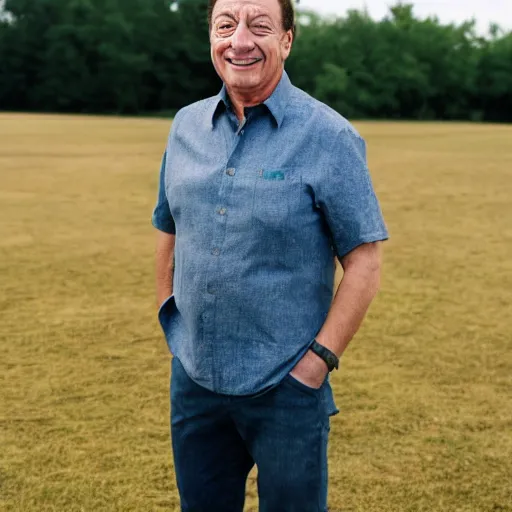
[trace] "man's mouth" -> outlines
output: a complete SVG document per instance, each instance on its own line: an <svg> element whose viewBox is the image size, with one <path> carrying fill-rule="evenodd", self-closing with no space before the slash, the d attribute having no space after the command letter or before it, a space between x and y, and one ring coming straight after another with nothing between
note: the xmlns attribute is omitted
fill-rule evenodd
<svg viewBox="0 0 512 512"><path fill-rule="evenodd" d="M247 67L252 65L262 60L262 58L241 59L233 59L227 58L226 60L230 63L235 66L242 67Z"/></svg>

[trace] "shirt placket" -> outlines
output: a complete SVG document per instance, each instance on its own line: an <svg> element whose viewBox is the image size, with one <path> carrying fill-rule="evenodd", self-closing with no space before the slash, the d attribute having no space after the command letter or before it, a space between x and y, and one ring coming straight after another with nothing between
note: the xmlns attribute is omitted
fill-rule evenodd
<svg viewBox="0 0 512 512"><path fill-rule="evenodd" d="M203 322L205 341L211 349L212 356L212 375L215 388L220 385L219 378L220 372L215 370L223 362L217 360L215 350L215 340L217 332L216 321L222 321L221 314L217 309L219 296L222 292L223 272L227 268L224 259L224 244L226 237L230 212L230 196L232 192L238 163L237 152L242 138L245 132L246 119L237 128L235 137L233 132L232 123L223 124L224 135L228 150L227 159L220 175L220 181L217 201L214 207L210 251L210 262L207 274L206 291L206 302L208 306L205 310L203 317Z"/></svg>

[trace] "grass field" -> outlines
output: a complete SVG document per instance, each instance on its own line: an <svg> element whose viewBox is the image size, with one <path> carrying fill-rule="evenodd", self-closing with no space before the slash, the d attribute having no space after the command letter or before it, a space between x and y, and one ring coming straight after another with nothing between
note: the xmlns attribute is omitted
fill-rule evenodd
<svg viewBox="0 0 512 512"><path fill-rule="evenodd" d="M168 433L169 356L156 320L153 287L153 230L149 220L156 193L158 169L170 122L163 120L69 117L1 114L0 119L0 296L1 398L0 509L7 511L134 511L179 510ZM371 170L392 238L386 245L383 287L363 328L347 352L332 381L341 413L332 420L330 452L330 510L371 512L424 511L512 511L512 126L396 123L356 123L368 143ZM253 474L248 487L247 511L258 510Z"/></svg>

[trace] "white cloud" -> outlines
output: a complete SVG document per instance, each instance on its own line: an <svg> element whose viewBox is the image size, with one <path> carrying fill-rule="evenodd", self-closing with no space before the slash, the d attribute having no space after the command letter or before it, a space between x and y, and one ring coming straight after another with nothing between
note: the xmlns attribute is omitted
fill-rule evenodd
<svg viewBox="0 0 512 512"><path fill-rule="evenodd" d="M512 0L405 0L404 3L413 3L415 15L422 18L435 15L444 23L460 23L474 18L477 22L477 27L480 32L487 32L490 23L495 22L507 30L512 30ZM299 7L315 10L324 14L334 14L343 15L347 9L361 9L366 8L374 19L382 19L389 11L389 6L398 2L381 0L300 0Z"/></svg>

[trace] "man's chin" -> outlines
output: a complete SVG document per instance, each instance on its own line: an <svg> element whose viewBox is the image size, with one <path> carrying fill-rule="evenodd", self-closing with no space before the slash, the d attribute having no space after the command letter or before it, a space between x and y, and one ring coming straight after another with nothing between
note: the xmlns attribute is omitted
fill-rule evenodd
<svg viewBox="0 0 512 512"><path fill-rule="evenodd" d="M258 86L261 80L258 76L253 75L234 72L229 74L226 78L225 83L228 88L245 89L253 89Z"/></svg>

